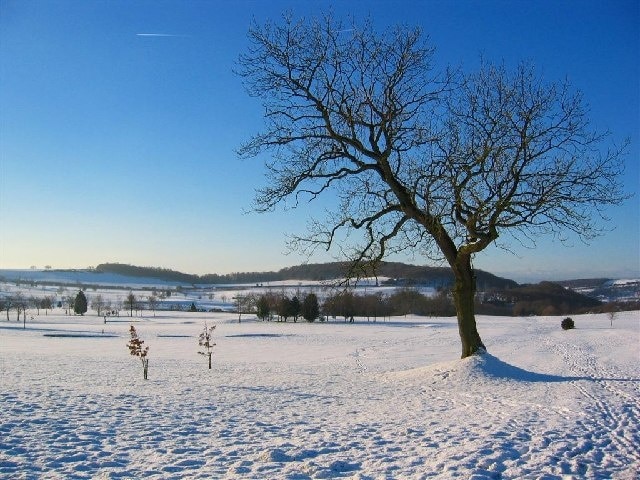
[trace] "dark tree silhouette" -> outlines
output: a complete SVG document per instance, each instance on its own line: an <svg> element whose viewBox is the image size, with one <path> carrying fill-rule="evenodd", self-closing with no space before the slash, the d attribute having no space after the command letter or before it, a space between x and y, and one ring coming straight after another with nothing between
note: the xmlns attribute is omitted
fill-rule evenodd
<svg viewBox="0 0 640 480"><path fill-rule="evenodd" d="M318 318L319 314L319 306L317 297L314 293L310 293L305 296L301 307L301 311L303 318L309 322L313 322Z"/></svg>
<svg viewBox="0 0 640 480"><path fill-rule="evenodd" d="M256 313L258 317L263 321L267 320L270 316L270 306L267 298L264 294L258 297L256 304Z"/></svg>
<svg viewBox="0 0 640 480"><path fill-rule="evenodd" d="M276 308L276 314L286 322L288 318L292 315L292 302L287 296L283 294L277 301Z"/></svg>
<svg viewBox="0 0 640 480"><path fill-rule="evenodd" d="M296 323L301 311L301 305L298 297L297 295L292 298L289 306L290 308L290 314L293 318L295 324Z"/></svg>
<svg viewBox="0 0 640 480"><path fill-rule="evenodd" d="M76 296L73 305L73 309L75 314L84 315L87 311L88 307L87 303L87 299L84 293L80 290Z"/></svg>
<svg viewBox="0 0 640 480"><path fill-rule="evenodd" d="M424 40L420 30L400 27L383 32L375 31L371 23L345 25L329 17L299 22L287 17L279 24L252 25L249 32L250 47L239 59L239 72L250 95L262 98L265 111L265 129L239 148L240 157L253 157L269 152L267 187L257 191L255 209L260 212L270 211L280 204L295 205L329 193L342 201L323 219L311 221L307 235L293 237L290 247L311 253L317 248L339 247L352 262L354 275L362 265L374 266L387 255L408 250L447 261L454 275L454 293L463 357L486 350L476 327L474 304L476 284L472 260L475 255L509 233L519 241L532 241L543 232L560 236L568 230L587 240L600 233L604 207L621 203L625 199L620 180L626 143L622 148L602 149L607 135L591 130L582 98L565 84L545 83L530 65L522 65L512 71L484 62L478 72L465 75L445 71L437 74L433 67L434 48Z"/></svg>

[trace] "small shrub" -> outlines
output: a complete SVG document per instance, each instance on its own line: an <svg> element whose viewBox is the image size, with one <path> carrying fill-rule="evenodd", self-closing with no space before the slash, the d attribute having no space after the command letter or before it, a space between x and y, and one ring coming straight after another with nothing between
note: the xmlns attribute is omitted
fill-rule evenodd
<svg viewBox="0 0 640 480"><path fill-rule="evenodd" d="M133 325L130 328L130 332L131 338L127 346L129 349L131 355L139 357L141 360L143 368L143 377L146 381L148 377L148 367L149 361L148 356L149 346L144 347L144 341L140 339Z"/></svg>
<svg viewBox="0 0 640 480"><path fill-rule="evenodd" d="M210 370L212 368L212 364L211 359L213 351L213 347L217 344L213 342L213 332L216 327L215 325L208 327L205 321L203 332L199 336L199 345L205 350L197 353L208 357L208 365Z"/></svg>
<svg viewBox="0 0 640 480"><path fill-rule="evenodd" d="M575 324L573 320L569 317L562 319L561 326L563 330L575 329Z"/></svg>

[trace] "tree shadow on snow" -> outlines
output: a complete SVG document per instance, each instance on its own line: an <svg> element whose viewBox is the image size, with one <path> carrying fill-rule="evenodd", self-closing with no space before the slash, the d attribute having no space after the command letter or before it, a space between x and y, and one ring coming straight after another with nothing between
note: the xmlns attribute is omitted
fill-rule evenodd
<svg viewBox="0 0 640 480"><path fill-rule="evenodd" d="M486 377L504 380L511 380L523 382L542 382L546 383L563 382L569 382L582 380L597 381L613 381L640 382L640 379L630 378L603 378L588 376L566 376L540 373L529 371L505 362L494 356L488 353L472 357L475 363L474 368L480 370Z"/></svg>

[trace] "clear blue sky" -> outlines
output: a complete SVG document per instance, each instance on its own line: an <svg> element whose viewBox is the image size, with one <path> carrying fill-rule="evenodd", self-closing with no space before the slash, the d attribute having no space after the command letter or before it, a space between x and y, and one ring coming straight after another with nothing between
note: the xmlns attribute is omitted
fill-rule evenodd
<svg viewBox="0 0 640 480"><path fill-rule="evenodd" d="M632 143L624 181L627 192L637 195L622 207L610 210L612 232L586 246L574 238L570 248L543 238L534 251L513 245L516 255L492 249L478 255L475 266L521 281L599 276L640 276L639 192L640 96L639 1L467 1L393 0L334 2L294 0L143 1L129 0L0 0L0 268L59 267L83 267L109 261L170 268L197 274L271 270L300 263L304 258L285 254L285 232L303 232L306 219L315 211L313 204L299 211L267 214L244 213L251 205L254 189L264 185L262 159L240 161L234 153L239 144L261 128L261 105L245 93L239 78L232 73L237 57L247 46L246 34L251 21L277 20L285 10L307 16L332 10L336 16L371 16L379 28L402 23L421 26L437 48L436 61L471 69L478 65L480 56L512 65L521 60L531 60L550 81L568 78L589 102L594 127L611 130L616 142L630 136ZM318 262L333 259L327 254L310 259ZM411 263L424 264L426 259L406 257ZM148 32L167 36L142 36Z"/></svg>

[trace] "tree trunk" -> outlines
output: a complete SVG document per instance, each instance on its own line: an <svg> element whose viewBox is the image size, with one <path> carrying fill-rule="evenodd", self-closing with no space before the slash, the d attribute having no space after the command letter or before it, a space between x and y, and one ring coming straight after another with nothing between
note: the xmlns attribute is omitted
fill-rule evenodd
<svg viewBox="0 0 640 480"><path fill-rule="evenodd" d="M475 354L484 353L486 349L478 333L475 318L475 308L474 304L476 284L475 283L475 274L471 265L471 259L468 257L460 257L456 263L452 266L455 279L454 289L453 293L458 322L459 332L462 345L462 351L461 358L465 358Z"/></svg>
<svg viewBox="0 0 640 480"><path fill-rule="evenodd" d="M144 380L147 380L148 378L148 368L149 360L147 359L142 359L143 367L143 376Z"/></svg>
<svg viewBox="0 0 640 480"><path fill-rule="evenodd" d="M212 355L210 352L208 355L208 364L209 362L208 366L210 370L212 368L212 364L211 359Z"/></svg>

